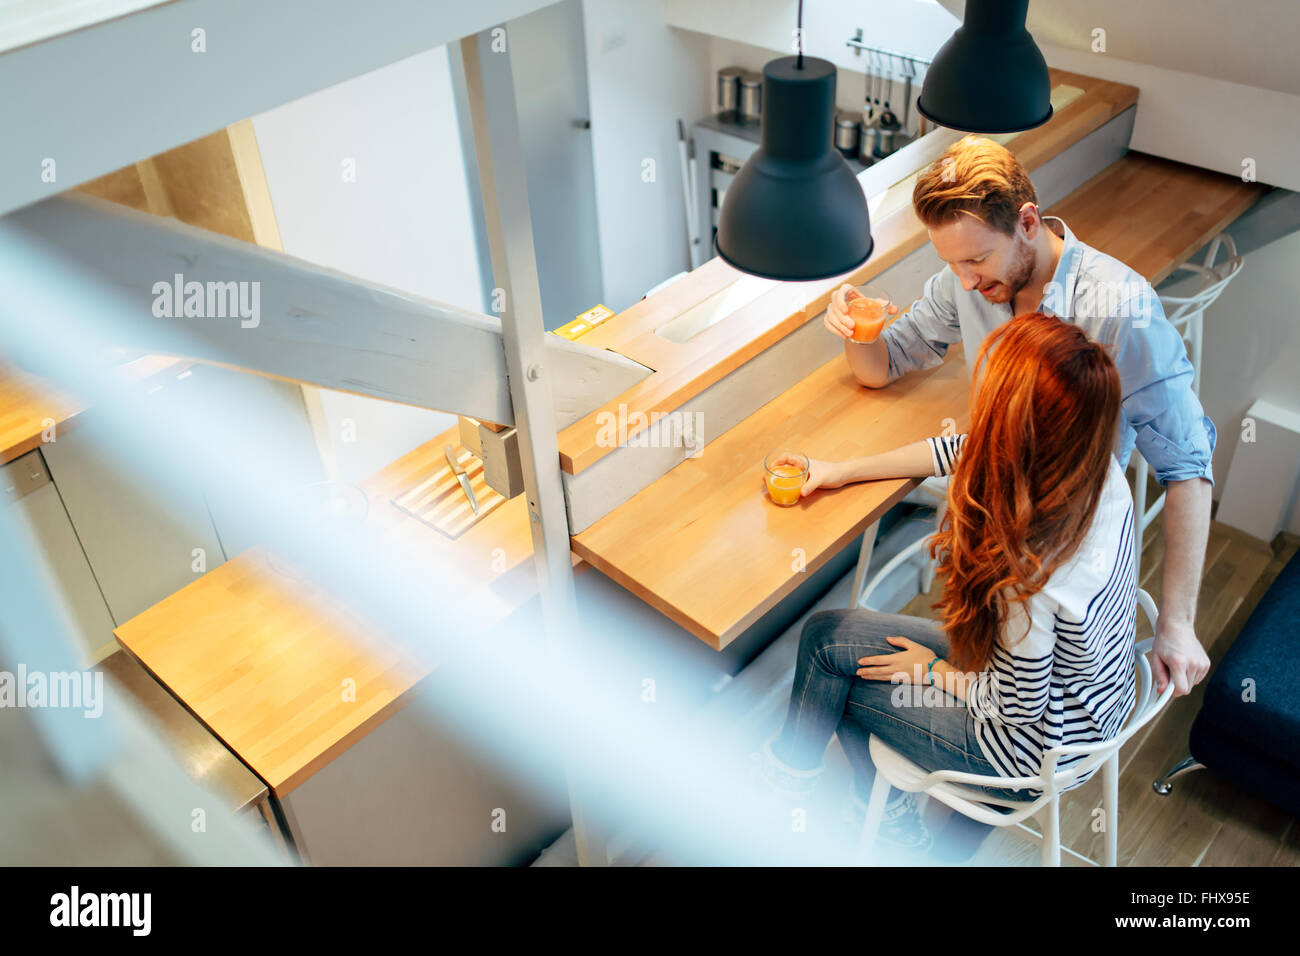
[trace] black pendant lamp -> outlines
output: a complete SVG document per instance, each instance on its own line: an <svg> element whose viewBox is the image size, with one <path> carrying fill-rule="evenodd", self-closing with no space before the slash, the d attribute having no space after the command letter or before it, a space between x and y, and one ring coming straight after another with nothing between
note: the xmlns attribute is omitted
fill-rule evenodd
<svg viewBox="0 0 1300 956"><path fill-rule="evenodd" d="M1046 61L1026 28L1028 0L966 0L964 22L938 52L926 73L917 108L924 117L942 126L961 131L981 133L1006 133L1029 129L1044 124L1052 115L1050 78Z"/></svg>
<svg viewBox="0 0 1300 956"><path fill-rule="evenodd" d="M832 143L836 68L828 61L800 54L772 60L763 69L761 144L740 170L725 193L715 242L718 255L737 269L766 278L796 281L822 279L846 273L867 261L873 247L866 197L855 175Z"/></svg>

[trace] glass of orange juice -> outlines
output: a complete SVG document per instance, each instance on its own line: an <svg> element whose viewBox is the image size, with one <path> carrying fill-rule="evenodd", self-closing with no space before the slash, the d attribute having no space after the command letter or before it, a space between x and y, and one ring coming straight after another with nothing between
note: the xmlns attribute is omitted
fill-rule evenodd
<svg viewBox="0 0 1300 956"><path fill-rule="evenodd" d="M792 506L799 501L802 487L807 478L809 469L809 460L806 456L798 452L787 450L779 450L771 453L764 460L764 469L767 492L773 503L782 506Z"/></svg>
<svg viewBox="0 0 1300 956"><path fill-rule="evenodd" d="M876 286L865 286L861 290L851 289L846 296L849 316L854 322L853 341L865 344L874 342L882 330L889 316L888 310L892 303L888 293Z"/></svg>

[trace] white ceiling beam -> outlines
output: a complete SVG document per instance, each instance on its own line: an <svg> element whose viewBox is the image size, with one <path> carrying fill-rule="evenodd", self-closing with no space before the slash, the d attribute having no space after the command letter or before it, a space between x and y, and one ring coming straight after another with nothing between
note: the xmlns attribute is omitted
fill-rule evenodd
<svg viewBox="0 0 1300 956"><path fill-rule="evenodd" d="M61 317L88 317L115 345L188 358L266 375L511 425L514 421L499 319L363 281L268 249L81 194L51 199L0 218L0 287L7 290L0 309L28 308L40 315L9 316L53 341L70 332L58 323ZM556 429L567 426L643 379L650 370L614 353L547 334L544 339L552 374ZM187 303L204 314L186 316Z"/></svg>
<svg viewBox="0 0 1300 956"><path fill-rule="evenodd" d="M63 32L18 31L0 46L0 110L5 149L0 150L0 215L326 87L545 7L554 0L367 0L275 0L178 0Z"/></svg>

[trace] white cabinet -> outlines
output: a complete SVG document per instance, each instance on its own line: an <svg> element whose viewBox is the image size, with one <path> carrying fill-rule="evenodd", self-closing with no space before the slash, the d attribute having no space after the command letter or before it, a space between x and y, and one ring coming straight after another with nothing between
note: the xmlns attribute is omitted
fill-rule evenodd
<svg viewBox="0 0 1300 956"><path fill-rule="evenodd" d="M119 625L197 578L202 572L224 560L198 479L173 489L154 482L147 462L135 462L113 453L114 433L102 409L92 407L80 416L75 426L42 447L44 456L114 620ZM176 401L188 383L169 373L158 376L150 401ZM203 550L203 561L195 571L195 549Z"/></svg>
<svg viewBox="0 0 1300 956"><path fill-rule="evenodd" d="M26 542L10 542L8 546L30 547L34 556L41 555L53 590L62 601L74 629L80 637L84 664L90 664L117 649L112 633L114 622L56 488L51 482L40 452L32 451L0 468L0 507L11 509L11 515L29 538Z"/></svg>
<svg viewBox="0 0 1300 956"><path fill-rule="evenodd" d="M136 461L115 452L114 429L104 409L92 408L81 414L75 425L41 448L50 472L115 624L122 624L258 541L258 529L247 521L240 502L217 472L194 461L188 478L177 485L157 481L149 461ZM274 468L254 462L240 464L271 481L272 474L293 485L320 480L320 463L297 385L198 364L186 370L163 372L149 381L147 401L177 406L237 408L256 418L255 426L275 449Z"/></svg>

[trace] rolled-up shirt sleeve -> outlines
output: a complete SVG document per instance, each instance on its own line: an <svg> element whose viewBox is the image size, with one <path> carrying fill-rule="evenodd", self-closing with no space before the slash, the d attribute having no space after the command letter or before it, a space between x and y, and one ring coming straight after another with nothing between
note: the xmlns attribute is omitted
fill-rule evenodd
<svg viewBox="0 0 1300 956"><path fill-rule="evenodd" d="M951 270L945 268L926 281L921 298L914 302L908 311L899 316L882 334L888 353L890 383L908 372L932 368L942 363L949 346L961 340L961 331L951 285L954 277Z"/></svg>
<svg viewBox="0 0 1300 956"><path fill-rule="evenodd" d="M1113 346L1113 356L1123 384L1123 414L1136 432L1136 447L1150 465L1160 484L1203 477L1213 483L1212 456L1218 435L1193 388L1194 370L1180 334L1166 318L1161 303L1152 289L1136 297L1118 314L1108 319L1104 339Z"/></svg>

